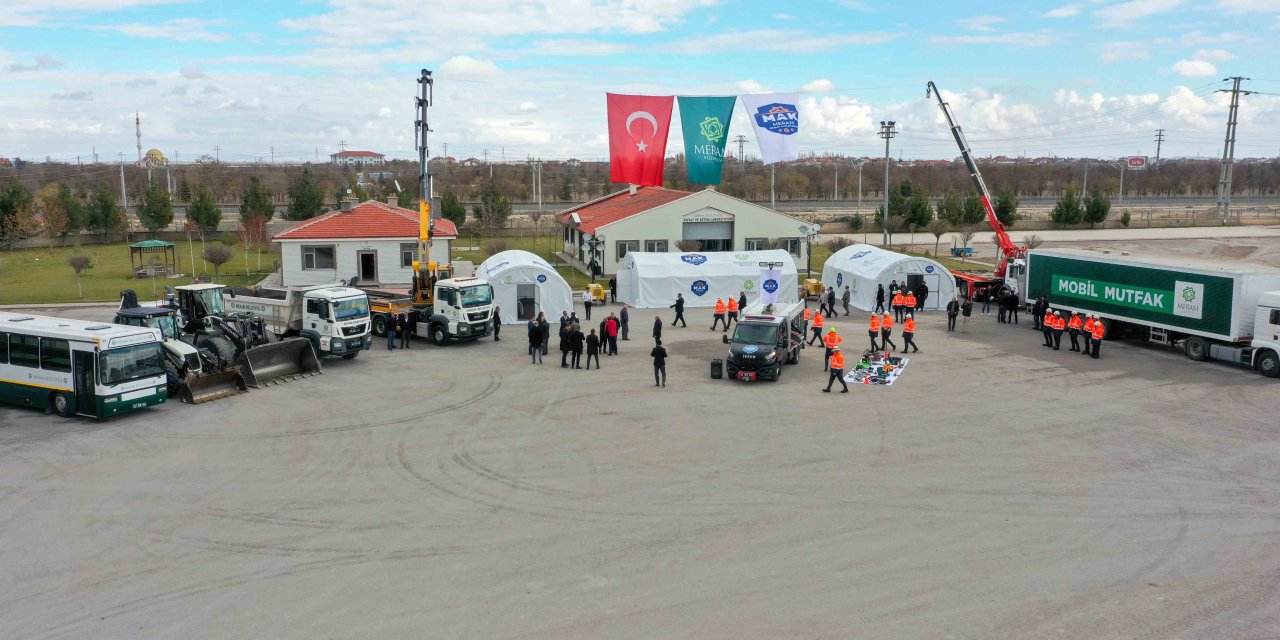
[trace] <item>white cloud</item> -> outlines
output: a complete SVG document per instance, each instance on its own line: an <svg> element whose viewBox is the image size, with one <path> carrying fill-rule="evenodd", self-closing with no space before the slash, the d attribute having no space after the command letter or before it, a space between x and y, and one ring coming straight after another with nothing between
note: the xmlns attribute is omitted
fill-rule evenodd
<svg viewBox="0 0 1280 640"><path fill-rule="evenodd" d="M45 70L59 68L65 65L64 61L54 59L51 55L44 54L36 56L34 62L30 63L15 62L10 64L6 67L8 71L16 73Z"/></svg>
<svg viewBox="0 0 1280 640"><path fill-rule="evenodd" d="M872 13L874 11L865 0L835 0L837 4L846 8L867 13Z"/></svg>
<svg viewBox="0 0 1280 640"><path fill-rule="evenodd" d="M799 30L760 29L748 31L720 33L677 41L664 46L663 50L668 53L687 54L721 53L727 51L766 51L790 53L807 53L837 50L853 46L869 46L881 44L899 38L899 34L883 32L873 32L819 35Z"/></svg>
<svg viewBox="0 0 1280 640"><path fill-rule="evenodd" d="M607 56L630 52L635 50L634 46L629 44L586 39L542 39L534 42L532 48L525 53L548 56Z"/></svg>
<svg viewBox="0 0 1280 640"><path fill-rule="evenodd" d="M524 101L519 104L518 111L522 113L530 113L538 111L538 106L534 102L528 101Z"/></svg>
<svg viewBox="0 0 1280 640"><path fill-rule="evenodd" d="M1207 34L1199 30L1194 30L1175 37L1161 37L1154 40L1156 44L1163 46L1204 46L1227 43L1232 43L1238 45L1250 39L1248 35L1237 32L1224 32L1216 34Z"/></svg>
<svg viewBox="0 0 1280 640"><path fill-rule="evenodd" d="M1231 13L1247 13L1280 12L1280 5L1274 0L1219 0L1217 4L1217 8Z"/></svg>
<svg viewBox="0 0 1280 640"><path fill-rule="evenodd" d="M157 81L150 78L137 78L125 82L123 86L131 88L137 88L156 85Z"/></svg>
<svg viewBox="0 0 1280 640"><path fill-rule="evenodd" d="M182 77L188 79L196 79L204 77L204 72L199 68L193 65L186 65L181 68L179 72Z"/></svg>
<svg viewBox="0 0 1280 640"><path fill-rule="evenodd" d="M57 93L50 96L50 97L55 100L83 101L92 99L92 92L85 90L76 90L71 92Z"/></svg>
<svg viewBox="0 0 1280 640"><path fill-rule="evenodd" d="M0 27L8 27L12 26L23 27L40 26L52 18L60 17L66 14L105 13L143 6L181 3L187 0L42 0L38 2L13 2L0 5Z"/></svg>
<svg viewBox="0 0 1280 640"><path fill-rule="evenodd" d="M1053 40L1046 31L1038 32L1012 32L1000 34L984 35L934 36L929 39L932 43L944 45L971 44L994 44L1009 45L1022 48L1034 48L1048 46Z"/></svg>
<svg viewBox="0 0 1280 640"><path fill-rule="evenodd" d="M1144 43L1133 41L1111 41L1102 44L1100 51L1100 58L1102 62L1107 64L1124 61L1132 61L1149 59L1151 55L1150 51Z"/></svg>
<svg viewBox="0 0 1280 640"><path fill-rule="evenodd" d="M754 80L749 79L736 82L735 85L740 92L749 94L756 93L767 93L771 91L760 83Z"/></svg>
<svg viewBox="0 0 1280 640"><path fill-rule="evenodd" d="M1171 68L1178 74L1188 77L1200 77L1217 75L1218 71L1215 65L1210 62L1202 60L1190 60L1184 59L1175 63Z"/></svg>
<svg viewBox="0 0 1280 640"><path fill-rule="evenodd" d="M1100 19L1101 25L1106 28L1122 28L1130 26L1134 22L1155 15L1171 11L1184 4L1184 0L1130 0L1101 8L1093 12L1094 16Z"/></svg>
<svg viewBox="0 0 1280 640"><path fill-rule="evenodd" d="M1236 59L1237 56L1227 51L1220 49L1206 50L1202 49L1197 51L1192 55L1192 59L1199 60L1217 62L1227 61Z"/></svg>
<svg viewBox="0 0 1280 640"><path fill-rule="evenodd" d="M235 99L226 101L218 105L217 110L262 110L264 106L261 98L255 96L246 100L239 100Z"/></svg>
<svg viewBox="0 0 1280 640"><path fill-rule="evenodd" d="M222 42L229 39L229 35L208 30L207 27L227 24L225 20L209 20L189 18L180 18L157 24L133 23L95 26L90 29L101 31L109 31L136 38L154 38L165 39L181 42Z"/></svg>
<svg viewBox="0 0 1280 640"><path fill-rule="evenodd" d="M804 92L821 93L832 92L837 90L835 83L827 79L817 79L803 85L801 90Z"/></svg>
<svg viewBox="0 0 1280 640"><path fill-rule="evenodd" d="M386 118L390 118L393 114L392 109L388 107L384 106L378 109L376 113L377 117L385 119Z"/></svg>
<svg viewBox="0 0 1280 640"><path fill-rule="evenodd" d="M995 31L995 25L1006 22L1006 18L988 15L982 15L961 19L956 21L961 28L966 30L988 32Z"/></svg>
<svg viewBox="0 0 1280 640"><path fill-rule="evenodd" d="M1080 4L1069 4L1054 9L1044 14L1044 17L1051 18L1066 18L1076 16L1080 14L1082 8Z"/></svg>
<svg viewBox="0 0 1280 640"><path fill-rule="evenodd" d="M772 16L776 20L793 20L796 18L792 15L787 13L776 13Z"/></svg>
<svg viewBox="0 0 1280 640"><path fill-rule="evenodd" d="M518 127L520 128L531 127L535 125L535 122L532 120L525 120L521 121L514 121L510 123L510 127Z"/></svg>
<svg viewBox="0 0 1280 640"><path fill-rule="evenodd" d="M502 72L493 61L464 55L460 55L449 59L440 66L440 74L445 75L470 76L492 76L501 74Z"/></svg>

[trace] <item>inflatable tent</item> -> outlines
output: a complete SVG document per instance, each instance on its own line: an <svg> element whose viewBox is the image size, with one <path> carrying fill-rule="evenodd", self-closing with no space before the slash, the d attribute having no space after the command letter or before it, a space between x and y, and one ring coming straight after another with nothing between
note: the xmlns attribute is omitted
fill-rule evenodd
<svg viewBox="0 0 1280 640"><path fill-rule="evenodd" d="M823 287L835 287L839 301L845 285L850 286L852 306L865 311L875 308L877 285L883 284L886 291L886 308L892 295L889 289L891 281L905 282L906 290L918 291L920 283L928 285L928 295L923 308L930 310L943 309L957 291L954 278L948 270L934 260L892 252L872 245L856 244L844 248L831 255L824 264L822 274Z"/></svg>
<svg viewBox="0 0 1280 640"><path fill-rule="evenodd" d="M524 323L541 311L553 322L565 311L572 311L574 296L569 284L548 262L534 254L523 250L509 250L495 254L484 261L475 269L475 276L489 281L494 290L494 303L501 307L501 317L504 324Z"/></svg>
<svg viewBox="0 0 1280 640"><path fill-rule="evenodd" d="M737 297L745 291L750 302L758 299L761 289L762 262L781 263L775 268L781 271L777 293L779 303L798 301L798 280L794 258L785 250L761 251L681 253L657 252L628 252L621 262L617 274L619 301L639 308L666 308L672 304L678 293L683 294L688 308L713 307L717 298Z"/></svg>

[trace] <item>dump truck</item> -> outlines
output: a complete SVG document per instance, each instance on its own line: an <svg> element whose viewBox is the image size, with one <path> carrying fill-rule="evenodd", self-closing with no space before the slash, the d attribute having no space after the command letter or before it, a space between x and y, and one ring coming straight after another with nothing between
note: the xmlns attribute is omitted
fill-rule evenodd
<svg viewBox="0 0 1280 640"><path fill-rule="evenodd" d="M308 339L319 356L355 359L361 351L373 346L370 331L370 303L367 295L363 290L334 284L279 289L261 288L255 290L241 289L224 289L225 308L232 312L252 314L262 318L266 329L279 338L301 337Z"/></svg>
<svg viewBox="0 0 1280 640"><path fill-rule="evenodd" d="M1182 349L1187 358L1198 361L1213 359L1248 366L1271 378L1280 377L1280 269L1237 262L1225 262L1119 252L1070 249L1032 249L1018 290L1025 292L1024 303L1045 295L1051 308L1097 315L1103 322L1107 337L1132 337Z"/></svg>
<svg viewBox="0 0 1280 640"><path fill-rule="evenodd" d="M791 365L797 363L803 345L805 328L803 316L804 302L768 304L758 300L746 307L739 322L735 325L732 337L727 334L722 336L722 341L730 347L726 364L727 374L729 379L754 380L762 378L778 381L782 374L784 364Z"/></svg>
<svg viewBox="0 0 1280 640"><path fill-rule="evenodd" d="M254 312L228 310L224 301L225 285L203 283L176 287L176 296L165 304L177 308L184 321L183 333L191 335L190 341L199 348L210 350L223 360L236 363L248 386L256 388L270 384L322 373L320 361L309 339L301 337L279 336L267 329L265 320Z"/></svg>
<svg viewBox="0 0 1280 640"><path fill-rule="evenodd" d="M427 337L440 347L455 341L470 341L491 335L493 328L493 287L481 278L451 278L434 282L431 295L425 297L429 302L418 296L397 296L383 292L369 290L373 334L384 337L394 321L394 316L403 314L409 317L414 335Z"/></svg>
<svg viewBox="0 0 1280 640"><path fill-rule="evenodd" d="M234 362L225 361L208 349L201 349L184 339L181 322L176 308L168 306L141 306L133 290L122 291L120 306L113 321L116 324L151 328L160 331L165 362L168 396L189 404L196 404L240 394L247 391L246 381Z"/></svg>

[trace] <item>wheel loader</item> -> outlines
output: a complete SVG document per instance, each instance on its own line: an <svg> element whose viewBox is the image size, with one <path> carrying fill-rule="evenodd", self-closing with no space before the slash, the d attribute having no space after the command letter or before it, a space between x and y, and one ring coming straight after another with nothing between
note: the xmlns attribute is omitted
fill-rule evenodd
<svg viewBox="0 0 1280 640"><path fill-rule="evenodd" d="M130 289L121 293L121 303L114 320L115 324L154 328L162 333L168 396L190 404L198 404L247 392L247 384L239 368L232 361L224 360L211 350L199 348L184 339L177 310L171 307L159 306L144 307L139 305L136 294Z"/></svg>

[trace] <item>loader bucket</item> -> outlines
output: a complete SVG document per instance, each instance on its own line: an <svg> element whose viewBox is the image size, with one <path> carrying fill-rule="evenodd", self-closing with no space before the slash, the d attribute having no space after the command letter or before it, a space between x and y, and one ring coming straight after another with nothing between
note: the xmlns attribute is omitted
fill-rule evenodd
<svg viewBox="0 0 1280 640"><path fill-rule="evenodd" d="M303 377L307 377L321 373L321 365L310 340L303 338L290 338L281 341L260 346L250 349L244 353L241 371L248 386L257 388Z"/></svg>
<svg viewBox="0 0 1280 640"><path fill-rule="evenodd" d="M247 383L238 368L230 368L221 372L201 375L197 374L189 375L178 393L180 401L190 404L198 404L247 392Z"/></svg>

